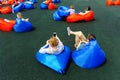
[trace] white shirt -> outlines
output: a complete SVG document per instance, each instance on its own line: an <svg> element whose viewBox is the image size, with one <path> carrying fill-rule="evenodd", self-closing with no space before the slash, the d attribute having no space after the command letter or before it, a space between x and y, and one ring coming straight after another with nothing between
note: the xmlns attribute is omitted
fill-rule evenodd
<svg viewBox="0 0 120 80"><path fill-rule="evenodd" d="M69 12L71 13L69 14L75 14L75 9L70 9L66 11Z"/></svg>
<svg viewBox="0 0 120 80"><path fill-rule="evenodd" d="M59 43L57 47L56 46L56 50L52 50L54 49L48 44L47 44L40 48L39 52L45 54L45 53L52 54L59 54L64 50L64 46L62 42L61 42L59 38L58 39ZM48 48L45 47L49 46L48 47Z"/></svg>

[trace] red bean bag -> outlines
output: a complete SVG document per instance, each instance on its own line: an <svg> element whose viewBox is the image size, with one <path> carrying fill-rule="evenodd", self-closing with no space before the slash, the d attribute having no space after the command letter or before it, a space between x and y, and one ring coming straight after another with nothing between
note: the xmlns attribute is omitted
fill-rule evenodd
<svg viewBox="0 0 120 80"><path fill-rule="evenodd" d="M57 8L57 6L53 3L49 3L48 8L49 10L53 10Z"/></svg>
<svg viewBox="0 0 120 80"><path fill-rule="evenodd" d="M46 0L45 3L45 4L49 5L47 4L52 3L52 0Z"/></svg>
<svg viewBox="0 0 120 80"><path fill-rule="evenodd" d="M84 16L79 14L72 14L68 16L67 17L67 22L76 22L80 21L84 19Z"/></svg>
<svg viewBox="0 0 120 80"><path fill-rule="evenodd" d="M111 0L106 0L106 6L110 6L114 4L115 3Z"/></svg>
<svg viewBox="0 0 120 80"><path fill-rule="evenodd" d="M12 8L7 6L8 7L4 7L0 9L1 14L7 14L12 13Z"/></svg>
<svg viewBox="0 0 120 80"><path fill-rule="evenodd" d="M20 2L24 2L24 0L17 0Z"/></svg>
<svg viewBox="0 0 120 80"><path fill-rule="evenodd" d="M14 0L6 0L8 1L3 1L2 4L6 5L10 5L14 3L16 1Z"/></svg>
<svg viewBox="0 0 120 80"><path fill-rule="evenodd" d="M10 5L15 4L13 3L17 0L8 0L8 4L12 4Z"/></svg>
<svg viewBox="0 0 120 80"><path fill-rule="evenodd" d="M117 0L113 2L115 6L116 4L116 6L120 5L120 0Z"/></svg>
<svg viewBox="0 0 120 80"><path fill-rule="evenodd" d="M8 1L3 1L2 4L4 5L8 5Z"/></svg>
<svg viewBox="0 0 120 80"><path fill-rule="evenodd" d="M5 21L4 19L0 18L0 30L8 32L13 30L13 27L15 24L16 23L15 20L13 20Z"/></svg>
<svg viewBox="0 0 120 80"><path fill-rule="evenodd" d="M94 19L94 12L92 10L90 11L84 15L83 14L84 18L84 21L90 21Z"/></svg>

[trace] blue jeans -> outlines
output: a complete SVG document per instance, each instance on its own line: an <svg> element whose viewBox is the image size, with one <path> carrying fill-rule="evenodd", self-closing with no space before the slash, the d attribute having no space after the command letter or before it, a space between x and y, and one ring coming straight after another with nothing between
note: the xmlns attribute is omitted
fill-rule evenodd
<svg viewBox="0 0 120 80"><path fill-rule="evenodd" d="M82 42L78 48L78 50L80 50L84 48L85 48L85 47L87 44L83 42Z"/></svg>

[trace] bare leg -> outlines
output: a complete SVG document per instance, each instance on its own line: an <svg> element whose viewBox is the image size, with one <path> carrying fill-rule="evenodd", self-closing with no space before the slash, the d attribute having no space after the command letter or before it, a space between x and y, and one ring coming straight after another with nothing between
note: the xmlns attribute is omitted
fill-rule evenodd
<svg viewBox="0 0 120 80"><path fill-rule="evenodd" d="M82 32L83 31L73 31L68 27L67 26L68 35L73 34L71 35L75 35L75 42L74 46L77 48L80 42L83 41L87 41L86 37L85 36Z"/></svg>

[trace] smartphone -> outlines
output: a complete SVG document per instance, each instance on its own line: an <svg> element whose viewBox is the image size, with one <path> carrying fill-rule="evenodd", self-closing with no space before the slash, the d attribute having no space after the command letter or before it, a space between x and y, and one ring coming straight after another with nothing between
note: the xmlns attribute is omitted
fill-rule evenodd
<svg viewBox="0 0 120 80"><path fill-rule="evenodd" d="M57 32L53 32L53 35L55 38L57 34L55 33Z"/></svg>

